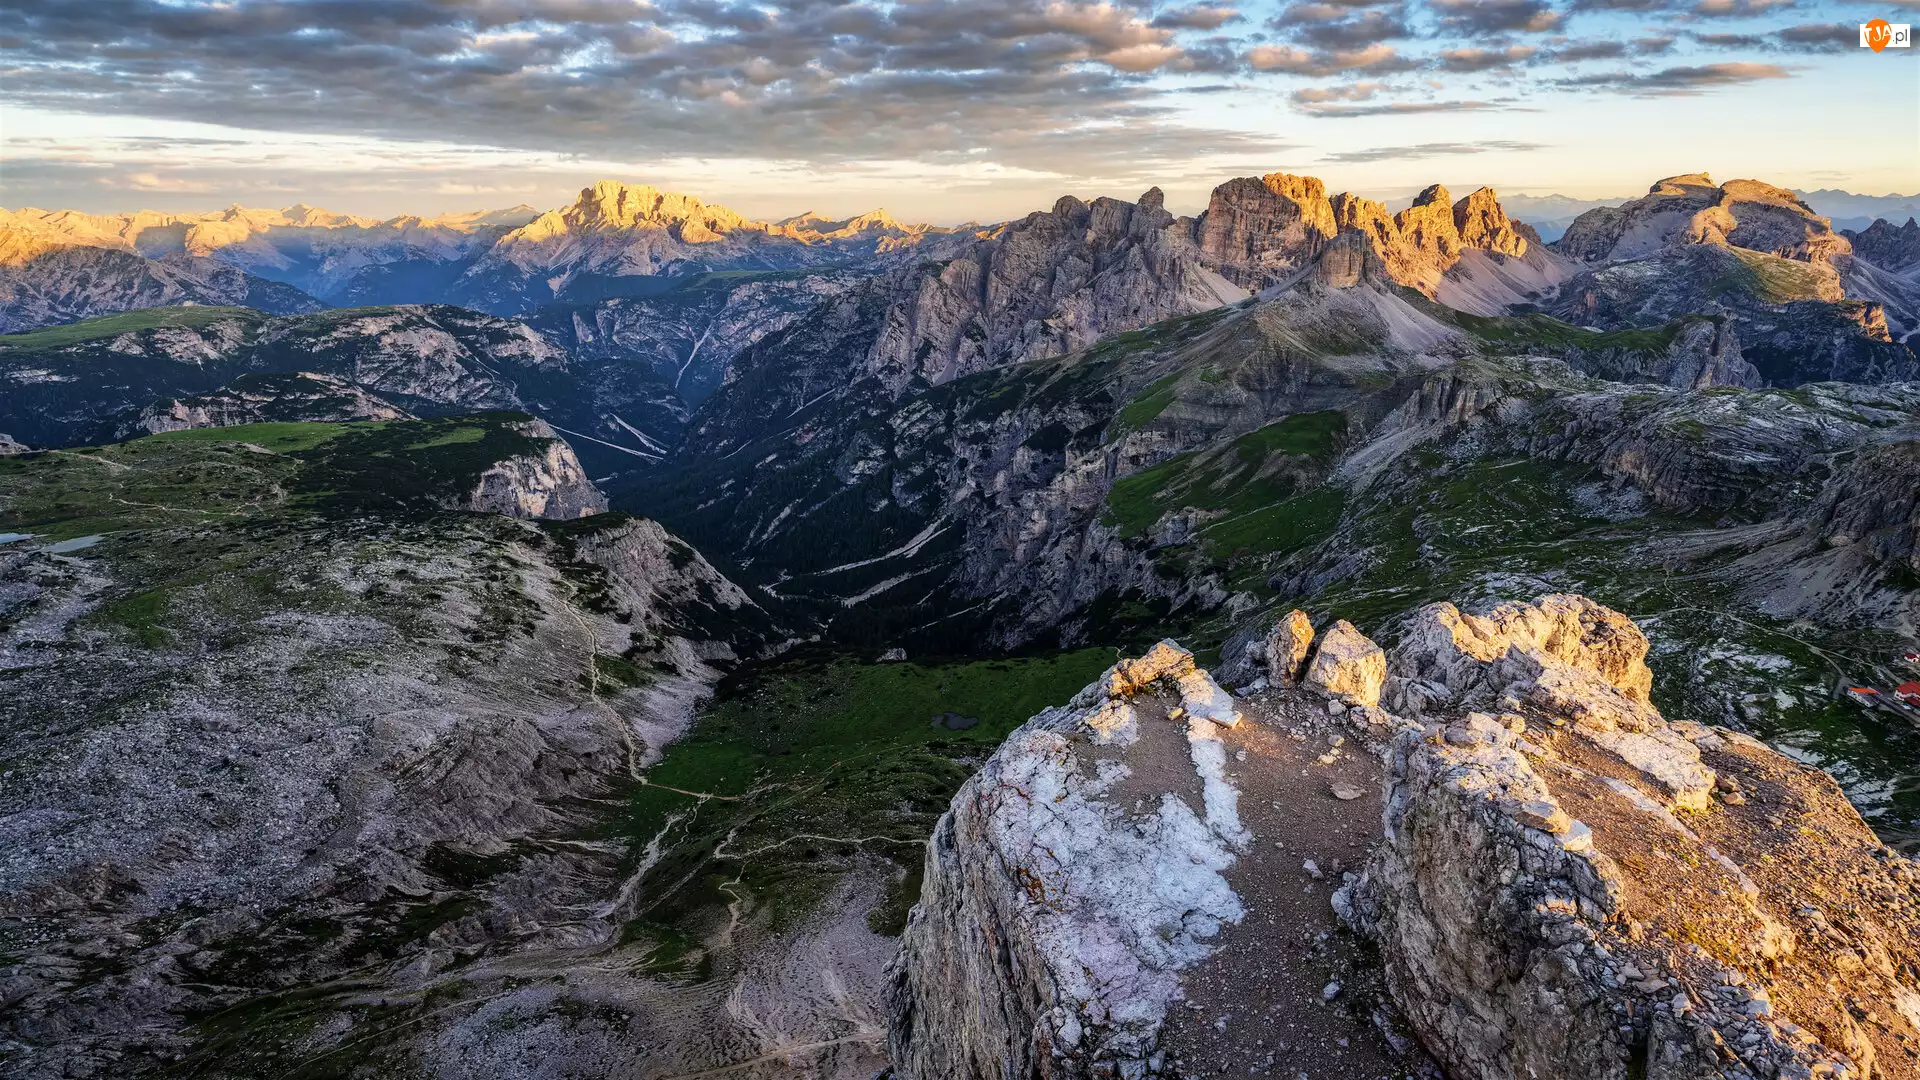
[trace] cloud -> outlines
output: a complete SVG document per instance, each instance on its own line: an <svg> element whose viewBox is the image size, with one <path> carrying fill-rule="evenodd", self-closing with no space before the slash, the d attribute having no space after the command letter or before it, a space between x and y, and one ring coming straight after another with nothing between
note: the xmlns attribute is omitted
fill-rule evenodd
<svg viewBox="0 0 1920 1080"><path fill-rule="evenodd" d="M1789 77L1789 71L1778 65L1753 62L1733 62L1671 67L1649 74L1615 71L1558 80L1557 85L1568 88L1606 89L1646 96L1670 96L1698 94L1714 88Z"/></svg>
<svg viewBox="0 0 1920 1080"><path fill-rule="evenodd" d="M1527 60L1539 50L1528 46L1515 45L1500 49L1468 48L1442 51L1439 56L1438 65L1442 70L1457 73L1472 73L1511 68L1514 64Z"/></svg>
<svg viewBox="0 0 1920 1080"><path fill-rule="evenodd" d="M1183 122L1149 74L1236 71L1240 49L1200 36L1238 16L1229 8L1202 2L1161 11L1130 0L760 0L749 4L714 0L260 0L214 6L159 0L13 0L0 9L0 36L12 41L3 93L10 106L212 123L269 131L445 141L607 157L736 156L830 164L877 159L949 162L984 148L1002 163L1057 172L1138 174L1148 159L1173 163L1194 141L1263 157L1271 140ZM1123 153L1100 131L1131 127L1136 145Z"/></svg>
<svg viewBox="0 0 1920 1080"><path fill-rule="evenodd" d="M1543 0L1430 0L1430 6L1438 17L1440 32L1471 38L1482 38L1516 32L1543 32L1558 28L1563 20L1561 14Z"/></svg>
<svg viewBox="0 0 1920 1080"><path fill-rule="evenodd" d="M1473 101L1407 102L1347 106L1326 104L1301 106L1300 111L1306 115L1325 118L1354 118L1380 116L1396 116L1459 112L1471 112L1508 109L1512 107L1501 102Z"/></svg>
<svg viewBox="0 0 1920 1080"><path fill-rule="evenodd" d="M1401 15L1381 10L1367 10L1357 17L1343 20L1311 22L1300 26L1294 33L1295 39L1317 47L1331 49L1361 49L1378 42L1409 37L1413 31Z"/></svg>
<svg viewBox="0 0 1920 1080"><path fill-rule="evenodd" d="M1415 61L1400 55L1392 45L1375 44L1362 49L1348 50L1315 51L1289 46L1259 46L1248 51L1245 58L1248 65L1257 71L1274 72L1320 77L1359 72L1374 73L1387 73L1411 70L1420 65Z"/></svg>
<svg viewBox="0 0 1920 1080"><path fill-rule="evenodd" d="M1387 84L1376 82L1360 82L1333 87L1309 87L1293 91L1289 98L1296 104L1319 104L1336 101L1362 101L1370 99L1383 90L1389 89Z"/></svg>
<svg viewBox="0 0 1920 1080"><path fill-rule="evenodd" d="M1449 142L1426 143L1408 146L1383 147L1331 154L1322 160L1325 164L1355 164L1394 160L1411 160L1442 156L1467 155L1488 152L1528 152L1548 148L1545 144L1507 140L1493 140L1473 143Z"/></svg>
<svg viewBox="0 0 1920 1080"><path fill-rule="evenodd" d="M1699 0L1691 10L1696 16L1714 18L1755 17L1775 10L1796 7L1799 0Z"/></svg>
<svg viewBox="0 0 1920 1080"><path fill-rule="evenodd" d="M1715 48L1765 49L1774 44L1767 36L1760 34L1719 33L1696 33L1689 35L1696 43Z"/></svg>
<svg viewBox="0 0 1920 1080"><path fill-rule="evenodd" d="M164 177L153 171L139 171L98 177L95 181L101 185L144 192L205 193L212 189L206 182L168 176Z"/></svg>
<svg viewBox="0 0 1920 1080"><path fill-rule="evenodd" d="M1673 6L1675 0L1574 0L1571 9L1576 12L1593 11L1611 11L1652 12L1670 10Z"/></svg>
<svg viewBox="0 0 1920 1080"><path fill-rule="evenodd" d="M1850 51L1858 48L1858 29L1856 24L1803 24L1785 28L1777 32L1777 36L1784 45L1790 49L1806 51Z"/></svg>
<svg viewBox="0 0 1920 1080"><path fill-rule="evenodd" d="M1601 40L1542 51L1537 58L1544 62L1571 63L1589 60L1622 58L1627 54L1628 46L1626 42Z"/></svg>
<svg viewBox="0 0 1920 1080"><path fill-rule="evenodd" d="M1190 7L1174 9L1160 14L1153 19L1151 25L1157 28L1175 30L1216 30L1229 23L1239 21L1244 17L1236 8L1199 4Z"/></svg>

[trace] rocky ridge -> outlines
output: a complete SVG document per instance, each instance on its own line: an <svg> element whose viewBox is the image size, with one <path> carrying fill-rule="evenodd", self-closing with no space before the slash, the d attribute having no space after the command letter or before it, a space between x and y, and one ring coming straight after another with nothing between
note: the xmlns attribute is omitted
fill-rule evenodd
<svg viewBox="0 0 1920 1080"><path fill-rule="evenodd" d="M107 440L138 427L143 411L166 412L176 400L210 394L228 404L247 399L260 384L237 381L300 372L335 380L377 400L356 406L295 393L276 406L259 403L264 415L313 406L312 420L326 418L339 409L426 415L497 409L533 410L574 437L601 469L657 456L685 412L677 397L646 364L620 352L574 360L559 343L522 322L442 305L351 309L275 320L241 308L155 309L49 331L0 338L0 421L33 445L67 446Z"/></svg>
<svg viewBox="0 0 1920 1080"><path fill-rule="evenodd" d="M1876 219L1867 229L1859 231L1841 230L1850 243L1855 256L1887 270L1902 274L1920 263L1920 222L1909 216L1905 224L1897 227L1883 219Z"/></svg>
<svg viewBox="0 0 1920 1080"><path fill-rule="evenodd" d="M1880 844L1826 776L1734 731L1666 721L1648 702L1647 640L1628 619L1582 597L1554 595L1469 616L1444 603L1423 609L1385 656L1347 625L1325 632L1301 689L1272 688L1264 675L1231 702L1240 719L1230 728L1191 718L1186 683L1197 683L1188 654L1166 643L1018 731L961 792L929 843L926 882L893 973L891 1041L896 1072L907 1080L1001 1076L1005 1065L1054 1077L1211 1075L1215 1059L1280 1073L1327 1064L1308 1032L1342 1030L1339 1053L1354 1053L1369 1031L1388 1067L1415 1068L1422 1049L1457 1077L1920 1076L1914 996L1920 868ZM1380 950L1372 968L1357 950L1315 1001L1279 996L1269 977L1301 962L1287 947L1290 929L1250 937L1237 925L1292 893L1281 865L1314 804L1355 807L1349 821L1370 838L1363 868L1345 875L1329 906ZM1384 821L1335 781L1331 797L1275 770L1293 739L1333 746L1316 764L1330 770L1355 742L1383 762ZM1126 867L1179 862L1159 894L1182 907L1157 935L1130 931L1146 913ZM1268 798L1305 800L1261 831L1246 828L1247 812ZM1233 1010L1210 1025L1186 1023L1182 1000ZM1165 762L1175 740L1192 747L1185 780ZM1298 642L1303 634L1292 616L1273 640Z"/></svg>
<svg viewBox="0 0 1920 1080"><path fill-rule="evenodd" d="M119 432L127 437L172 431L278 421L341 421L410 419L410 415L354 384L338 377L308 372L297 372L286 375L242 375L226 386L210 393L161 401L142 409L130 425Z"/></svg>
<svg viewBox="0 0 1920 1080"><path fill-rule="evenodd" d="M90 247L66 247L46 251L16 265L0 266L0 333L11 333L123 311L186 304L242 306L274 314L295 314L320 310L325 305L292 286L259 277L212 260L178 253L154 260L129 252Z"/></svg>

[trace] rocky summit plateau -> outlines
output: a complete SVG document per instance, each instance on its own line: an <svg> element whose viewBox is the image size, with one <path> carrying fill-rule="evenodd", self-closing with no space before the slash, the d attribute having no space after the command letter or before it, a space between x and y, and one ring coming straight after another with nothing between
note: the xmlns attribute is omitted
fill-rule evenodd
<svg viewBox="0 0 1920 1080"><path fill-rule="evenodd" d="M746 1080L1414 1080L1920 1080L1920 225L1832 220L1770 182L1682 173L1605 206L1432 185L1391 204L1280 172L1224 179L1186 216L1153 187L1133 199L1065 197L1008 221L926 226L884 212L753 218L691 195L605 179L563 206L370 219L309 207L105 214L0 210L0 1074L30 1078Z"/></svg>

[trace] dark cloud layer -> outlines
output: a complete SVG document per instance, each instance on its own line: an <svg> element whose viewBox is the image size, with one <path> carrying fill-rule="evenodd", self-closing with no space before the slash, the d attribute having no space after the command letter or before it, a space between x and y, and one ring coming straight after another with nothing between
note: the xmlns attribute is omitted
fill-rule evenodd
<svg viewBox="0 0 1920 1080"><path fill-rule="evenodd" d="M1789 77L1789 72L1779 65L1753 62L1739 62L1671 67L1648 73L1621 71L1602 72L1559 80L1559 85L1570 88L1615 90L1645 96L1669 96L1695 94L1721 87Z"/></svg>
<svg viewBox="0 0 1920 1080"><path fill-rule="evenodd" d="M1098 169L1113 145L1104 128L1132 128L1124 159L1194 153L1194 130L1162 123L1165 108L1141 80L1151 72L1226 71L1240 66L1233 49L1198 36L1236 17L1228 8L1203 4L1164 9L1076 0L924 0L886 5L838 0L770 0L749 4L699 0L258 0L219 8L184 6L152 0L16 0L0 11L0 33L11 42L0 70L0 93L16 103L304 131L450 140L617 157L648 155L738 156L818 161L881 159L955 160L986 147L1000 163L1046 168L1064 159ZM1259 153L1256 141L1224 131L1201 131L1197 142Z"/></svg>
<svg viewBox="0 0 1920 1080"><path fill-rule="evenodd" d="M854 162L908 160L936 166L989 163L1044 172L1138 176L1211 155L1269 156L1275 141L1229 129L1197 127L1176 108L1232 87L1338 80L1365 90L1308 89L1292 94L1295 109L1319 117L1391 116L1519 108L1534 91L1572 90L1640 95L1689 93L1788 75L1787 69L1752 57L1845 48L1846 27L1705 21L1765 14L1803 0L1285 0L1246 11L1232 0L232 0L9 0L0 7L0 102L59 110L200 121L293 133L342 134L501 147L621 161L655 158L739 158L838 167ZM1421 91L1468 100L1410 100L1417 78L1392 87L1374 80L1418 72L1442 80ZM1670 51L1678 40L1687 60L1728 59L1652 70L1646 57ZM1582 32L1604 22L1614 36Z"/></svg>

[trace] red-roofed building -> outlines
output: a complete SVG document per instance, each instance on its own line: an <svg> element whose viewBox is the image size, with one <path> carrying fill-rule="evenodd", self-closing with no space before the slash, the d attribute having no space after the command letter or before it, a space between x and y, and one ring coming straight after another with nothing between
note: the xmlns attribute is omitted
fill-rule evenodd
<svg viewBox="0 0 1920 1080"><path fill-rule="evenodd" d="M1895 697L1906 704L1920 706L1920 681L1910 681L1897 687L1894 691Z"/></svg>

